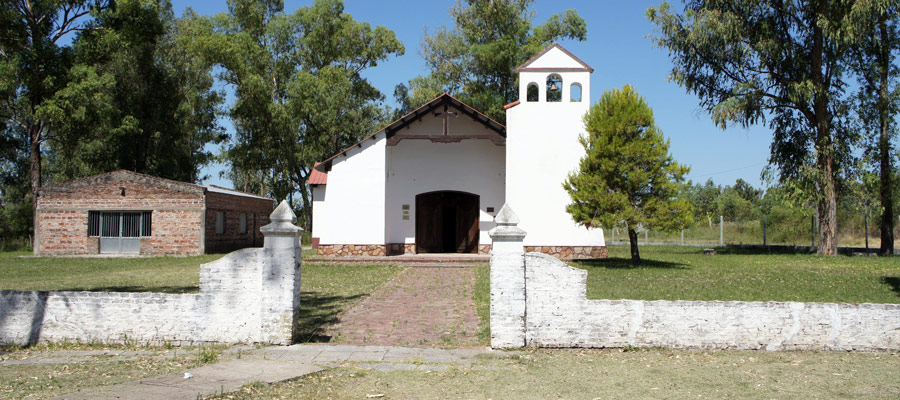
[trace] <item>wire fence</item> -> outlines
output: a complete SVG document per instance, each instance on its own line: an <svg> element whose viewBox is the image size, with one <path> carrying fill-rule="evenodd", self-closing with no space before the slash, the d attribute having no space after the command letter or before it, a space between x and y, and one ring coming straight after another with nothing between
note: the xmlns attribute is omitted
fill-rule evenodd
<svg viewBox="0 0 900 400"><path fill-rule="evenodd" d="M809 246L815 247L818 243L818 225L814 216L800 219L782 220L774 221L766 216L757 220L729 221L722 217L711 223L704 222L679 231L669 232L642 229L638 230L638 244L654 244L696 246L727 245ZM879 249L881 244L878 220L870 217L863 216L859 218L839 218L837 243L839 247ZM607 230L606 237L613 244L628 243L627 229L622 228ZM900 218L894 228L894 249L900 248Z"/></svg>

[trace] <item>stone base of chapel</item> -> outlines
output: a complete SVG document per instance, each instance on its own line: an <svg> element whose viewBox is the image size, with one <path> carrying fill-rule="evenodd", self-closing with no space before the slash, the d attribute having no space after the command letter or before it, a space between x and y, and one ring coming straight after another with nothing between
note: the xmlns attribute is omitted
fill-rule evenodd
<svg viewBox="0 0 900 400"><path fill-rule="evenodd" d="M525 252L537 252L547 254L557 258L566 260L573 259L595 259L608 257L608 250L606 246L525 246Z"/></svg>
<svg viewBox="0 0 900 400"><path fill-rule="evenodd" d="M393 243L385 245L326 244L316 244L317 255L342 257L347 256L391 256L407 254L416 254L416 244ZM607 246L525 246L525 252L538 252L546 254L562 259L587 259L606 258L608 254ZM477 254L490 255L491 245L479 244Z"/></svg>

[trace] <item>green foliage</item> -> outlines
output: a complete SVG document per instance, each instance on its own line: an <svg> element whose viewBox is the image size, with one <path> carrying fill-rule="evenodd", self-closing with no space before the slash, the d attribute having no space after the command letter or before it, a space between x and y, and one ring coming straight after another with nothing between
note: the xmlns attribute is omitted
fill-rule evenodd
<svg viewBox="0 0 900 400"><path fill-rule="evenodd" d="M655 125L652 110L631 86L627 85L620 89L607 90L584 118L587 134L579 139L587 154L580 160L578 172L570 174L564 185L572 200L566 209L575 222L589 226L611 227L625 225L631 231L641 226L667 231L679 229L691 223L691 205L686 200L677 198L679 183L690 169L675 162L669 153L669 142Z"/></svg>
<svg viewBox="0 0 900 400"><path fill-rule="evenodd" d="M43 154L47 141L63 139L63 133L55 131L44 115L44 109L52 104L54 96L68 85L69 72L75 63L75 57L71 48L60 44L69 35L87 28L90 13L104 10L111 6L107 0L53 0L49 1L0 1L0 132L3 138L0 142L0 164L3 168L0 192L3 209L0 219L0 235L3 240L28 234L32 229L31 213L24 210L34 205L33 199L45 176Z"/></svg>
<svg viewBox="0 0 900 400"><path fill-rule="evenodd" d="M877 171L878 202L882 219L879 225L882 246L879 252L883 255L893 254L894 230L897 201L896 165L893 159L893 142L897 136L896 114L900 109L900 70L896 62L900 45L900 4L894 0L862 2L850 22L857 24L860 33L858 45L853 47L849 59L850 68L856 73L859 87L854 99L854 108L857 113L856 128L863 132L866 168Z"/></svg>
<svg viewBox="0 0 900 400"><path fill-rule="evenodd" d="M66 139L52 144L52 169L57 179L73 178L121 168L187 182L200 181L199 169L212 160L213 154L204 148L207 144L220 142L224 135L216 120L219 105L224 97L213 89L213 80L209 67L194 62L182 46L186 34L184 22L176 19L167 1L145 0L125 0L117 3L116 7L99 13L91 24L99 29L88 30L79 37L74 47L79 64L70 71L70 84L56 95L51 105L43 110L48 120L53 122L57 130L67 132Z"/></svg>
<svg viewBox="0 0 900 400"><path fill-rule="evenodd" d="M517 77L514 71L516 67L538 52L549 43L563 39L585 40L587 35L586 23L574 10L567 10L562 14L551 15L542 25L532 26L533 12L531 8L532 0L468 0L457 3L451 10L454 28L440 27L431 35L426 35L422 45L422 52L430 75L416 77L406 85L399 84L394 94L401 106L397 113L402 115L444 92L448 92L494 119L501 122L506 121L503 105L518 99Z"/></svg>
<svg viewBox="0 0 900 400"><path fill-rule="evenodd" d="M1 237L26 236L31 230L30 196L45 182L56 182L120 168L191 182L200 181L199 170L214 157L204 146L222 140L222 131L216 122L221 95L213 89L213 81L209 68L193 61L182 45L184 25L175 18L168 0L123 0L115 2L86 1L3 2L0 9L0 129L3 133L0 152L3 175L0 190L3 208ZM62 45L71 38L71 45Z"/></svg>
<svg viewBox="0 0 900 400"><path fill-rule="evenodd" d="M380 102L384 97L360 73L392 55L403 53L404 47L390 30L356 21L345 11L340 0L316 0L312 6L300 8L293 14L282 13L283 4L278 1L233 0L228 3L228 12L206 19L193 14L186 16L193 39L189 46L198 59L221 70L219 78L235 90L235 100L229 111L237 133L229 143L224 159L231 163L230 177L239 189L289 199L302 210L299 217L308 229L311 218L311 195L306 183L313 165L372 132L387 116ZM299 195L299 202L292 200L295 194Z"/></svg>
<svg viewBox="0 0 900 400"><path fill-rule="evenodd" d="M759 0L686 2L684 13L675 13L667 3L649 9L646 16L661 29L654 42L659 46L667 48L674 64L671 79L699 97L701 106L707 110L716 124L723 127L733 122L745 126L766 120L774 132L770 161L778 167L782 181L790 181L816 201L820 220L820 252L836 255L836 194L835 178L845 171L852 162L851 146L857 137L845 126L847 107L843 93L845 85L845 59L854 42L855 25L849 21L854 2L836 1L803 1L771 2Z"/></svg>

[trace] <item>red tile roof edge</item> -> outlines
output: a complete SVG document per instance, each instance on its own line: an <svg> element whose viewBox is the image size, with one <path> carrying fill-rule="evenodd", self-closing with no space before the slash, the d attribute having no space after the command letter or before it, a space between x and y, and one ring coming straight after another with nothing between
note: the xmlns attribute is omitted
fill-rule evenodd
<svg viewBox="0 0 900 400"><path fill-rule="evenodd" d="M320 171L317 167L322 163L316 163L310 173L309 177L307 181L309 185L322 185L327 184L327 172Z"/></svg>
<svg viewBox="0 0 900 400"><path fill-rule="evenodd" d="M521 102L520 100L516 100L516 101L510 103L503 106L504 110L507 110L516 106L520 104Z"/></svg>

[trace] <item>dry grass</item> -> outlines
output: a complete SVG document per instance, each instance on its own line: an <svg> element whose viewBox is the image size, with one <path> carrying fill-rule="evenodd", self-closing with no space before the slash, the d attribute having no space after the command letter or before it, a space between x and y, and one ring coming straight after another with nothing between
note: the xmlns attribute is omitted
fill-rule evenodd
<svg viewBox="0 0 900 400"><path fill-rule="evenodd" d="M44 345L31 348L16 348L8 347L0 351L0 360L9 360L26 361L35 359L67 357L67 355L56 352L62 349L107 349L107 353L82 357L77 362L59 363L42 363L7 365L0 365L0 398L17 399L44 399L91 388L111 385L143 378L179 372L215 361L223 346L203 348L180 348L173 352L168 352L163 348L128 348L143 350L141 354L130 357L115 356L121 350L122 346L84 345Z"/></svg>
<svg viewBox="0 0 900 400"><path fill-rule="evenodd" d="M489 399L593 399L658 399L739 398L743 399L804 398L851 398L896 399L900 394L900 356L896 353L789 352L782 353L710 351L632 350L529 350L510 363L485 361L477 366L460 365L437 371L380 371L359 369L350 365L270 386L250 385L238 392L217 397L227 399L363 399L380 394L386 399Z"/></svg>

